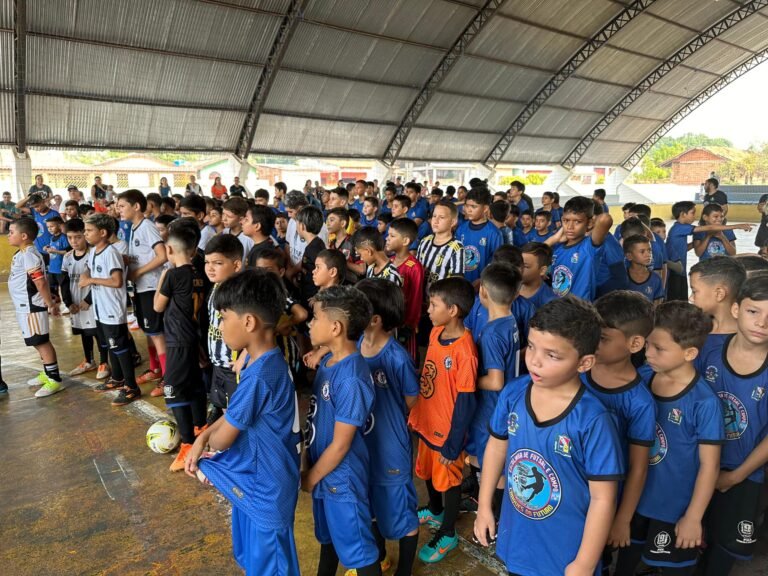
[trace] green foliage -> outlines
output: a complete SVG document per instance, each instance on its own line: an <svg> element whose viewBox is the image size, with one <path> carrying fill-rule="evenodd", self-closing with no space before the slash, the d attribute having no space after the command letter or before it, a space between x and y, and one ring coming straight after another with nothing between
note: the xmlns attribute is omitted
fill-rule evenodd
<svg viewBox="0 0 768 576"><path fill-rule="evenodd" d="M499 185L503 187L509 186L513 181L517 181L521 182L527 186L530 185L540 185L544 183L547 175L535 173L531 173L526 176L507 176L500 178Z"/></svg>
<svg viewBox="0 0 768 576"><path fill-rule="evenodd" d="M641 171L635 175L634 180L639 183L652 183L667 180L670 176L670 170L660 167L659 165L691 148L705 146L720 146L731 147L732 143L727 139L719 137L712 137L702 134L689 133L679 137L664 136L651 148L646 156L641 160Z"/></svg>

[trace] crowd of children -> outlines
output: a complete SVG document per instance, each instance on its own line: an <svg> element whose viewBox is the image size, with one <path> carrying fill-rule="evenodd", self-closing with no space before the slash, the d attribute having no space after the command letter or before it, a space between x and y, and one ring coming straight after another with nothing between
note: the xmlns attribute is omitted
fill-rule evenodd
<svg viewBox="0 0 768 576"><path fill-rule="evenodd" d="M474 178L468 187L428 190L415 182L387 184L382 192L365 180L318 195L276 184L273 194L258 189L252 198L165 197L127 189L102 213L67 201L63 217L50 209L48 199L33 194L16 204L27 216L10 222L9 242L17 248L8 284L26 345L35 347L43 363L35 396L49 396L63 389L56 354L48 335L49 315L58 316L60 298L82 343L84 360L70 372L71 377L95 371L100 391L115 391L111 404L121 407L141 397L145 384L152 396L163 396L179 427L182 445L171 467L219 489L232 503L232 550L247 574L299 574L293 524L299 489L310 493L320 551L318 575L335 575L339 563L363 576L389 569L385 540L398 541L397 576L410 575L415 561L437 563L459 545L456 522L460 512L475 512L474 542L494 548L511 575L633 575L641 564L675 575L726 576L736 560L750 558L761 518L759 500L768 453L768 262L757 255L736 255L733 231L750 227L725 223L721 205L705 205L697 225L695 203L676 202L669 231L645 204L624 205L624 221L614 229L603 191L560 204L557 193L545 193L539 210L518 181L505 193L492 194L485 182ZM137 376L138 353L128 323L128 305L147 340L149 368ZM419 507L412 474L425 483L428 501ZM433 533L419 550L419 526L429 526ZM309 399L306 419L299 416L299 396ZM688 251L700 257L688 273Z"/></svg>

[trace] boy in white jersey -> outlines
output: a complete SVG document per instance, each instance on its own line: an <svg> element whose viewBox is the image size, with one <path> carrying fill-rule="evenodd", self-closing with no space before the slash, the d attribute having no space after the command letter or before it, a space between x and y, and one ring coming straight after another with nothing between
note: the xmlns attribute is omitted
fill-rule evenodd
<svg viewBox="0 0 768 576"><path fill-rule="evenodd" d="M134 300L134 310L139 325L147 336L148 350L151 367L136 380L139 385L155 381L157 387L162 387L160 382L165 371L165 363L166 347L162 314L154 311L153 304L154 296L162 271L163 266L167 260L166 249L158 231L151 221L146 220L144 216L147 204L144 194L138 190L132 189L118 195L118 208L121 219L132 222L132 229L127 258L128 272L127 279L133 282L135 289Z"/></svg>
<svg viewBox="0 0 768 576"><path fill-rule="evenodd" d="M45 265L42 257L35 247L34 242L38 235L38 225L33 219L24 217L11 223L9 227L8 242L19 249L13 256L8 282L8 287L15 309L17 319L27 346L33 346L38 352L43 363L44 371L39 373L35 379L29 381L30 386L43 385L35 394L36 398L49 396L63 389L57 363L56 351L49 339L48 321L49 313L57 316L59 312L53 301L46 279Z"/></svg>
<svg viewBox="0 0 768 576"><path fill-rule="evenodd" d="M133 361L130 350L126 311L126 277L123 257L109 241L110 236L115 233L115 219L105 214L95 214L87 219L85 225L85 238L93 247L88 256L88 269L81 272L79 285L81 289L92 287L89 297L94 309L100 346L105 346L109 349L112 377L97 386L96 391L118 390L118 395L111 403L115 406L126 405L141 396L141 392L136 382Z"/></svg>

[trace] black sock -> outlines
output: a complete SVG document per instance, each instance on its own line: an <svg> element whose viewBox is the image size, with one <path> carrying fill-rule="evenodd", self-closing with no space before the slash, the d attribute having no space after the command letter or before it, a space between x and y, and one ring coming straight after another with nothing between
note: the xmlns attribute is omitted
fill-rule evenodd
<svg viewBox="0 0 768 576"><path fill-rule="evenodd" d="M405 536L399 540L399 557L397 570L394 576L411 576L413 564L414 562L418 546L418 533L411 536Z"/></svg>
<svg viewBox="0 0 768 576"><path fill-rule="evenodd" d="M207 403L204 395L200 398L193 400L190 406L193 425L197 427L202 427L206 425L207 421Z"/></svg>
<svg viewBox="0 0 768 576"><path fill-rule="evenodd" d="M479 496L480 472L481 472L480 468L470 464L470 474L469 474L471 490L467 494L473 498L477 499Z"/></svg>
<svg viewBox="0 0 768 576"><path fill-rule="evenodd" d="M381 562L386 558L386 541L380 532L378 527L378 523L374 520L372 523L372 529L379 553L378 561Z"/></svg>
<svg viewBox="0 0 768 576"><path fill-rule="evenodd" d="M81 333L81 338L82 346L86 362L91 363L93 362L93 337L89 334Z"/></svg>
<svg viewBox="0 0 768 576"><path fill-rule="evenodd" d="M55 363L49 364L43 364L45 374L51 379L55 381L60 383L62 381L57 363L53 362Z"/></svg>
<svg viewBox="0 0 768 576"><path fill-rule="evenodd" d="M176 406L172 408L172 412L176 421L181 437L183 443L188 444L194 443L194 428L192 416L192 411L189 405L183 406Z"/></svg>
<svg viewBox="0 0 768 576"><path fill-rule="evenodd" d="M109 349L109 354L111 370L112 374L111 375L112 379L119 381L123 381L124 379L122 368L119 359L119 357L113 350Z"/></svg>
<svg viewBox="0 0 768 576"><path fill-rule="evenodd" d="M621 548L619 549L618 558L615 571L614 572L614 576L633 576L637 567L640 562L644 544L630 544L630 546Z"/></svg>
<svg viewBox="0 0 768 576"><path fill-rule="evenodd" d="M321 544L320 557L318 567L317 576L335 576L339 563L339 559L333 544Z"/></svg>
<svg viewBox="0 0 768 576"><path fill-rule="evenodd" d="M703 576L727 576L730 572L735 562L735 558L729 554L719 545L712 543L707 549L702 561L703 570L702 571Z"/></svg>
<svg viewBox="0 0 768 576"><path fill-rule="evenodd" d="M115 355L118 361L123 378L124 378L126 387L134 390L138 388L135 378L133 359L126 349Z"/></svg>
<svg viewBox="0 0 768 576"><path fill-rule="evenodd" d="M444 494L444 498L445 502L444 507L445 514L443 522L440 528L440 532L444 533L451 536L455 535L455 525L459 512L459 507L461 499L461 491L460 486L456 486L447 490Z"/></svg>
<svg viewBox="0 0 768 576"><path fill-rule="evenodd" d="M498 522L500 517L503 499L504 497L504 489L495 488L492 504L492 508L496 521Z"/></svg>
<svg viewBox="0 0 768 576"><path fill-rule="evenodd" d="M100 364L108 364L109 362L109 351L108 346L101 346L99 343L99 351L100 361L99 359Z"/></svg>
<svg viewBox="0 0 768 576"><path fill-rule="evenodd" d="M139 353L136 346L135 341L132 336L131 337L129 333L128 343L129 341L129 350L132 357Z"/></svg>
<svg viewBox="0 0 768 576"><path fill-rule="evenodd" d="M443 504L443 496L441 492L437 491L433 484L431 480L426 480L426 486L428 491L429 497L429 508L432 513L438 515L442 513L444 509Z"/></svg>
<svg viewBox="0 0 768 576"><path fill-rule="evenodd" d="M381 569L379 562L375 562L368 566L361 568L356 569L358 576L379 576L382 574Z"/></svg>

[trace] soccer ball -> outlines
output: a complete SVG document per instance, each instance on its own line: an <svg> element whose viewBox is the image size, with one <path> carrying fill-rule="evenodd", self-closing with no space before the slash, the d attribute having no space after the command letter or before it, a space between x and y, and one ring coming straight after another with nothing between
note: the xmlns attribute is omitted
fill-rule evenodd
<svg viewBox="0 0 768 576"><path fill-rule="evenodd" d="M147 445L153 452L162 454L167 453L175 449L180 444L180 435L176 423L168 420L162 420L151 425L147 431L146 436L146 441Z"/></svg>

